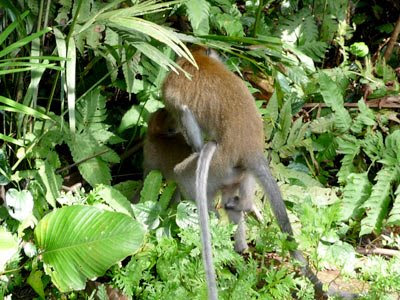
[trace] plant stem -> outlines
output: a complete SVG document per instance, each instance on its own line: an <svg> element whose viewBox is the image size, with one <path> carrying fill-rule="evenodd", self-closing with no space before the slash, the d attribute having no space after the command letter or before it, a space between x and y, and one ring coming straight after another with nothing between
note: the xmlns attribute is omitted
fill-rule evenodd
<svg viewBox="0 0 400 300"><path fill-rule="evenodd" d="M264 0L259 0L259 5L257 9L256 17L253 28L252 33L252 37L256 37L257 35L257 31L259 24L261 16L262 11L264 7Z"/></svg>

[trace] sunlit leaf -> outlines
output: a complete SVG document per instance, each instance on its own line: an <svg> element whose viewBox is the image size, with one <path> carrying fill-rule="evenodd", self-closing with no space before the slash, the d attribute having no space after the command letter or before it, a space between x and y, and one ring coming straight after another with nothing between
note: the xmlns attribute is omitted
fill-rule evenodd
<svg viewBox="0 0 400 300"><path fill-rule="evenodd" d="M132 254L140 247L144 237L143 228L134 220L130 217L121 213L101 210L94 207L77 205L65 207L54 211L45 216L38 224L34 233L37 244L41 250L46 272L61 292L84 289L86 280L95 278L104 274L106 270L119 261Z"/></svg>

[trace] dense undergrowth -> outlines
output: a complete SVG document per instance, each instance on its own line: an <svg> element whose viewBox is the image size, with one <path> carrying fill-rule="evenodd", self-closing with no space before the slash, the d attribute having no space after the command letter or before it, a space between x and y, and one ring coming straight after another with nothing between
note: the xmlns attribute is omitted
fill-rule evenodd
<svg viewBox="0 0 400 300"><path fill-rule="evenodd" d="M398 2L387 0L371 6L368 0L246 1L219 0L135 1L110 0L16 1L0 0L0 202L0 299L206 299L206 292L195 206L190 200L175 204L171 199L177 186L163 181L160 173L154 170L142 181L141 149L149 115L163 105L159 89L168 70L180 71L173 59L178 55L191 59L187 44L200 44L216 49L227 66L245 80L253 93L265 126L266 150L273 174L277 178L289 211L299 248L306 253L312 265L326 284L359 293L363 299L398 299L400 292L400 237L400 120L397 112L400 107L399 84L400 48L397 44L400 8ZM287 241L276 225L262 194L258 191L255 202L263 210L264 222L260 223L251 216L247 218L249 250L242 256L233 251L232 233L235 229L221 210L219 219L211 217L215 262L221 299L314 299L312 285L298 273L288 254L295 245Z"/></svg>

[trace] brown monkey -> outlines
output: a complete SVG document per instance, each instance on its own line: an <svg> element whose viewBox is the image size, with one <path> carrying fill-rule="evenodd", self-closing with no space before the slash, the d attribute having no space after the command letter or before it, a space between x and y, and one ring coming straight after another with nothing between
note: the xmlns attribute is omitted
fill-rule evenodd
<svg viewBox="0 0 400 300"><path fill-rule="evenodd" d="M262 120L255 105L254 99L242 80L230 71L219 61L209 56L203 48L192 53L197 63L198 69L183 58L177 60L178 65L192 76L190 80L182 74L168 73L163 85L163 95L166 107L175 117L188 143L197 151L201 151L199 160L190 157L175 167L176 174L183 177L198 164L196 178L196 200L200 206L208 199L212 199L217 187L223 183L227 185L237 182L237 177L248 172L256 177L269 197L272 209L282 231L288 234L289 238L293 240L293 232L279 188L269 169L267 161L264 156L264 137ZM204 233L203 252L210 299L217 299L217 292L214 271L209 259L211 248L207 239L207 233ZM321 282L312 271L303 255L300 251L296 250L290 254L302 264L301 272L314 284L317 295L326 296ZM338 295L352 299L353 295L329 290L328 294ZM211 141L202 147L202 133ZM216 151L210 165L209 165L213 152ZM242 205L239 198L238 208ZM210 179L206 184L207 174ZM206 175L208 165L211 167ZM242 184L243 189L249 188Z"/></svg>
<svg viewBox="0 0 400 300"><path fill-rule="evenodd" d="M163 108L159 109L150 116L148 123L148 129L143 148L144 159L143 162L144 175L146 176L150 171L156 169L160 170L164 177L168 180L177 181L173 170L175 165L191 155L193 151L184 138L177 130L177 125L175 119Z"/></svg>
<svg viewBox="0 0 400 300"><path fill-rule="evenodd" d="M148 130L143 149L144 153L144 158L143 162L144 174L147 175L152 169L159 169L165 178L177 182L179 189L175 197L178 201L181 193L187 198L192 199L196 199L195 188L195 168L191 169L185 177L178 177L173 170L175 166L191 155L197 157L197 153L193 154L191 148L186 142L182 134L177 131L177 123L171 116L166 109L162 108L153 113L150 118L148 124ZM252 211L260 221L263 218L253 202L254 188L255 184L254 180L250 174L244 174L238 177L238 181L228 185L219 186L222 196L222 203L227 211L230 221L238 225L234 238L235 240L235 250L241 252L247 249L246 237L243 211ZM246 207L238 209L237 203L241 197L245 199ZM213 209L212 199L208 199L210 209ZM244 185L248 189L243 189Z"/></svg>

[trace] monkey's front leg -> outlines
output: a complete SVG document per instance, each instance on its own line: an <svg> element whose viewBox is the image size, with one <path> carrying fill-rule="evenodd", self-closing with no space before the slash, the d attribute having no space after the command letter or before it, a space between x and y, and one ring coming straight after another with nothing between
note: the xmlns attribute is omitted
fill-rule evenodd
<svg viewBox="0 0 400 300"><path fill-rule="evenodd" d="M197 153L193 153L188 157L174 167L174 172L178 182L179 186L182 191L184 197L192 200L196 200L196 193L195 176L199 154Z"/></svg>
<svg viewBox="0 0 400 300"><path fill-rule="evenodd" d="M203 147L203 140L200 127L191 110L185 105L180 108L180 121L182 129L182 132L188 144L192 147L195 152L200 152Z"/></svg>

